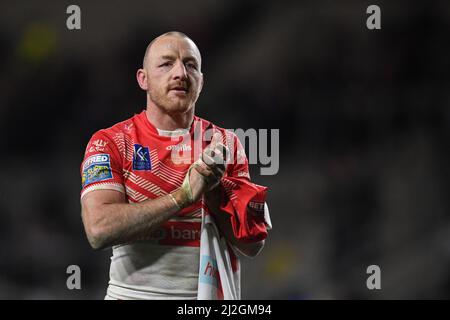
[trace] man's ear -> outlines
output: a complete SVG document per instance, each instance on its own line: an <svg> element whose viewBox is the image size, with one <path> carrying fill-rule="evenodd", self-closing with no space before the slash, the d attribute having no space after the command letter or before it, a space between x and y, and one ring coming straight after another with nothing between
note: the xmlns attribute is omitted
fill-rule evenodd
<svg viewBox="0 0 450 320"><path fill-rule="evenodd" d="M201 77L200 90L199 92L201 92L203 88L204 82L204 77L203 73L201 73Z"/></svg>
<svg viewBox="0 0 450 320"><path fill-rule="evenodd" d="M138 69L136 74L136 78L139 85L141 89L145 90L146 91L148 90L147 77L146 71L143 69Z"/></svg>

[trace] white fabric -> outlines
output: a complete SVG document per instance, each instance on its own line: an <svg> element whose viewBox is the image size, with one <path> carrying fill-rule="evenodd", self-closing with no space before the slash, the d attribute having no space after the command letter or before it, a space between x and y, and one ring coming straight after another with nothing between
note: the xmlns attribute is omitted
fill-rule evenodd
<svg viewBox="0 0 450 320"><path fill-rule="evenodd" d="M200 248L200 255L198 291L198 300L213 300L222 299L219 288L222 287L223 300L241 300L241 295L240 262L237 256L237 270L233 273L229 250L231 246L227 246L225 238L220 235L214 219L211 215L207 215L203 211ZM268 230L272 230L272 225L269 210L266 202L264 208L264 218ZM209 261L217 271L219 277L210 276L210 271L207 264Z"/></svg>
<svg viewBox="0 0 450 320"><path fill-rule="evenodd" d="M195 247L160 245L151 240L136 242L125 245L114 246L110 269L110 279L107 294L112 298L123 300L136 299L154 300L155 299L180 299L185 300L196 299L197 295L198 272L199 268L198 261L199 251L199 247Z"/></svg>
<svg viewBox="0 0 450 320"><path fill-rule="evenodd" d="M264 218L267 229L267 230L271 230L272 228L272 224L271 220L268 206L266 202L264 204Z"/></svg>
<svg viewBox="0 0 450 320"><path fill-rule="evenodd" d="M237 269L234 273L231 266L230 252L229 253L225 238L221 237L213 218L211 215L203 215L200 248L200 264L198 288L198 300L214 300L221 299L220 286L222 287L223 295L223 299L228 300L240 300L241 296L240 279L240 263L237 259ZM220 284L217 275L217 273L220 277Z"/></svg>
<svg viewBox="0 0 450 320"><path fill-rule="evenodd" d="M188 128L186 129L181 128L174 130L170 130L158 129L157 127L158 134L161 136L172 137L172 136L174 137L188 134L189 133L189 129Z"/></svg>

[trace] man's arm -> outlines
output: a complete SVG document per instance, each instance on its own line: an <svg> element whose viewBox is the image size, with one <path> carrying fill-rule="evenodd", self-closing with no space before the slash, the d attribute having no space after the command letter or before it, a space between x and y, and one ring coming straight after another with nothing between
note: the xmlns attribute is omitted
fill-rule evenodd
<svg viewBox="0 0 450 320"><path fill-rule="evenodd" d="M125 195L119 191L109 190L98 190L92 191L84 195L81 200L83 221L88 239L91 245L95 249L99 249L115 245L148 239L152 232L182 209L198 201L203 194L212 188L217 182L213 179L206 179L198 172L199 168L199 163L194 163L188 171L181 187L170 194L155 199L151 199L135 204L126 203Z"/></svg>
<svg viewBox="0 0 450 320"><path fill-rule="evenodd" d="M182 190L178 190L172 193L173 199L168 195L154 199L147 200L140 203L132 204L126 203L125 196L123 193L112 190L96 190L88 193L81 199L82 211L82 216L85 229L89 242L94 249L100 249L111 246L135 241L147 239L151 233L153 231L174 215L181 209L178 204L185 203L184 195Z"/></svg>
<svg viewBox="0 0 450 320"><path fill-rule="evenodd" d="M168 195L134 204L126 203L125 195L119 191L111 190L95 190L87 193L81 199L83 223L89 242L94 249L100 249L115 245L148 239L152 232L173 216L180 210L198 201L205 192L211 190L219 181L213 174L210 168L200 160L190 167L180 188Z"/></svg>
<svg viewBox="0 0 450 320"><path fill-rule="evenodd" d="M264 240L254 244L248 244L237 241L233 234L230 218L228 214L220 211L219 207L220 199L218 184L224 173L223 154L221 150L225 147L218 142L222 139L220 134L215 134L209 148L203 152L202 158L192 165L185 177L182 187L171 194L154 199L150 199L136 204L126 203L125 195L119 191L107 190L97 190L89 192L82 197L82 213L83 221L89 242L94 249L99 249L119 244L148 239L152 232L182 209L198 201L204 193L213 190L217 190L211 193L212 199L211 208L216 214L220 230L233 245L248 256L256 256L264 245Z"/></svg>

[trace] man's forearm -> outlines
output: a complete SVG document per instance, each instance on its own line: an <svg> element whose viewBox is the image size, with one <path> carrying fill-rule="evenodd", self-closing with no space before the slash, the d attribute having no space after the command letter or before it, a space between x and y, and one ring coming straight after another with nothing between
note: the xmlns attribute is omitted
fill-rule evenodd
<svg viewBox="0 0 450 320"><path fill-rule="evenodd" d="M125 203L105 203L99 204L89 210L97 211L93 214L89 214L90 217L97 217L84 224L90 226L86 228L88 235L89 241L95 249L99 249L115 245L148 239L152 232L177 213L180 209L177 203L182 203L182 196L178 190L171 194L174 198L173 200L170 195L163 196L155 199L149 199L140 203L131 204Z"/></svg>

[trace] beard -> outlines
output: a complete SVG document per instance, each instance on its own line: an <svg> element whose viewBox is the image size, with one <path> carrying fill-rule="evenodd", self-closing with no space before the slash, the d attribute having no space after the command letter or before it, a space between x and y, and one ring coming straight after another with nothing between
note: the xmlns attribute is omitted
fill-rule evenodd
<svg viewBox="0 0 450 320"><path fill-rule="evenodd" d="M198 96L191 87L186 94L177 94L173 91L168 91L164 88L150 88L148 91L150 99L160 109L164 112L169 114L184 113L190 110L194 105L198 97Z"/></svg>

